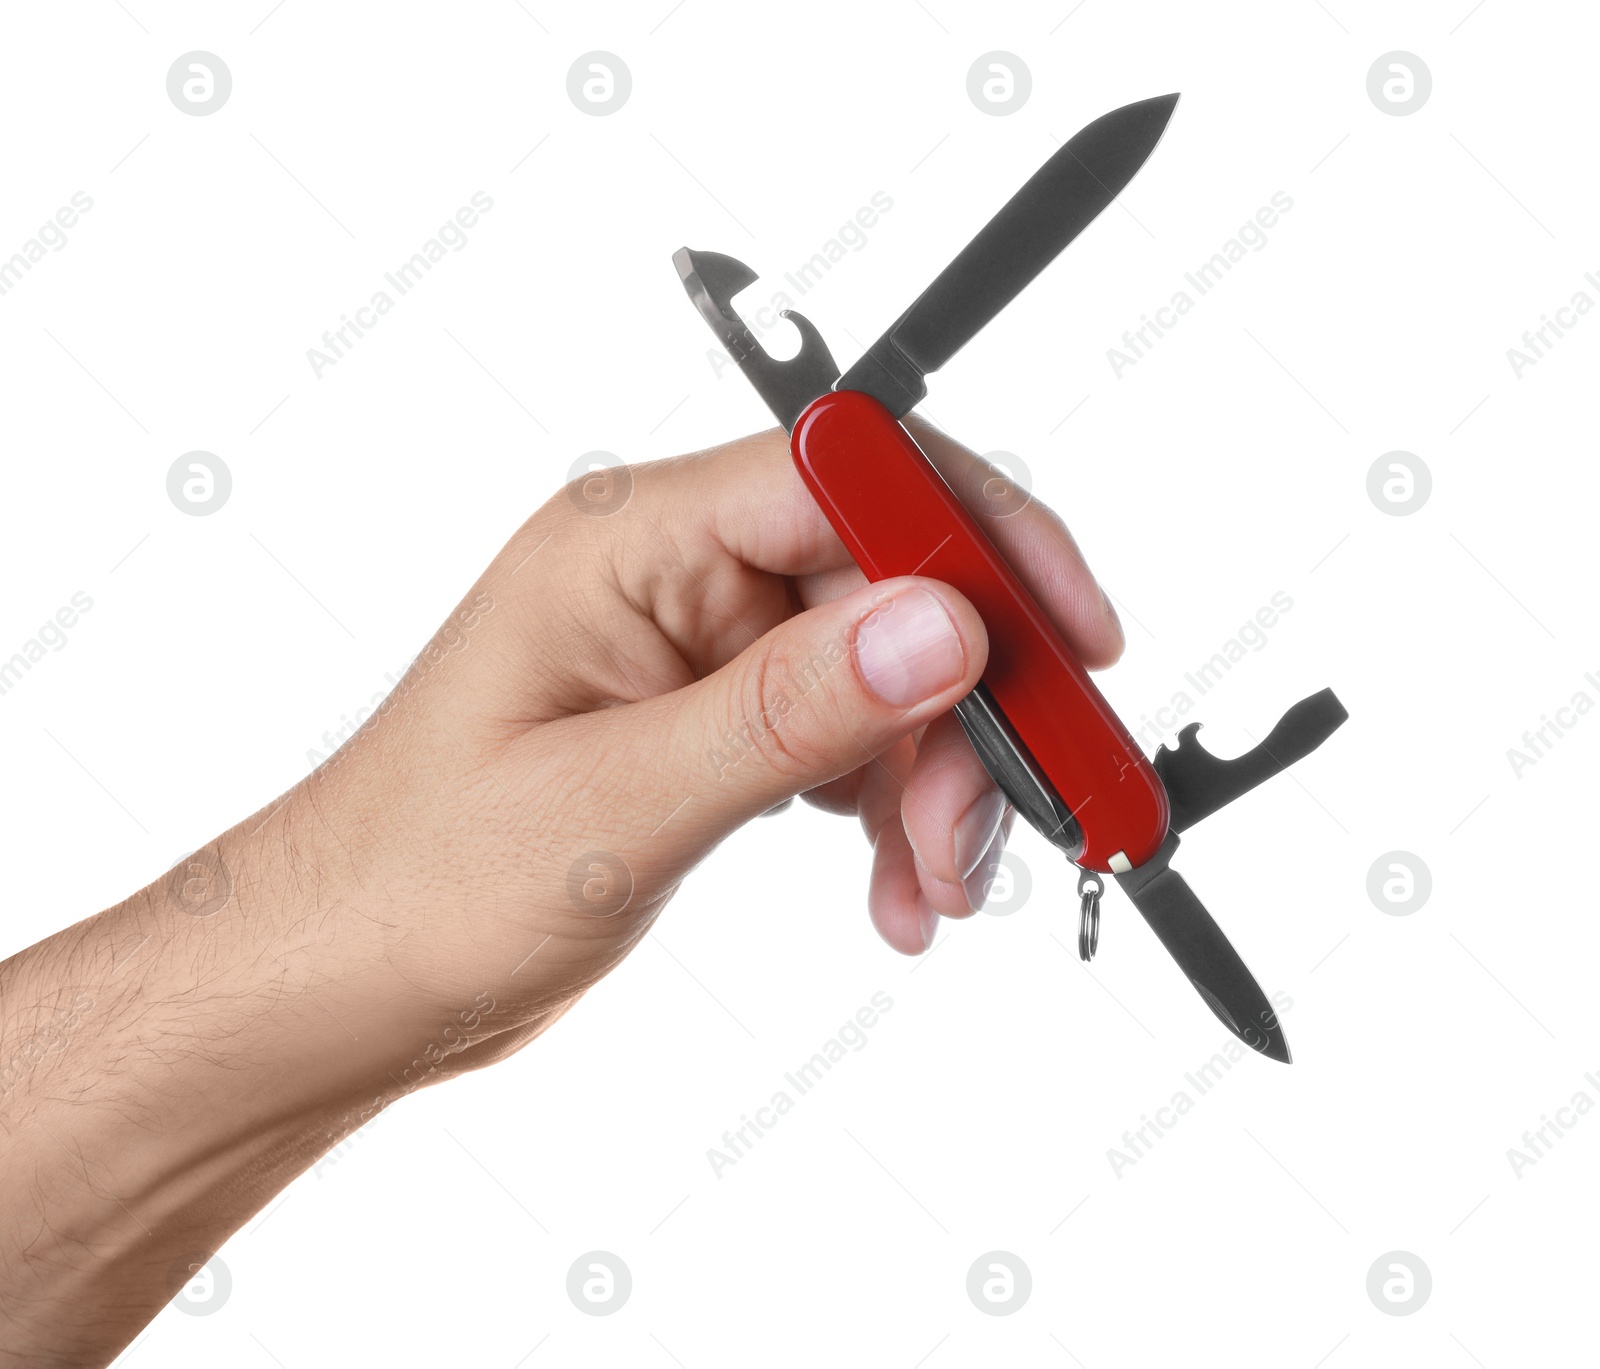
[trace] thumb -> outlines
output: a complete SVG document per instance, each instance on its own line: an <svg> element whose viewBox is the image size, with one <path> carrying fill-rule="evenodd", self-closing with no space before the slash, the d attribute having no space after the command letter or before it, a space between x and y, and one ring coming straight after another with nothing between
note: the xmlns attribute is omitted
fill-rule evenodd
<svg viewBox="0 0 1600 1369"><path fill-rule="evenodd" d="M678 795L690 795L695 825L728 831L788 798L847 774L952 707L979 681L987 659L987 634L974 606L954 589L933 580L905 577L876 583L784 621L715 673L671 696L678 708L666 740L670 753L660 771Z"/></svg>

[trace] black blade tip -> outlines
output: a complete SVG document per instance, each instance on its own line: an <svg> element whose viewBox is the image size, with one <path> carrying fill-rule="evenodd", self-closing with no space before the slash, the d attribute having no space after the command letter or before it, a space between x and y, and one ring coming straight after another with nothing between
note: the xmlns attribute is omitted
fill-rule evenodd
<svg viewBox="0 0 1600 1369"><path fill-rule="evenodd" d="M1108 112L1084 127L1067 142L1066 148L1073 158L1085 165L1111 195L1120 193L1144 164L1162 139L1180 99L1180 94L1175 92L1133 102Z"/></svg>
<svg viewBox="0 0 1600 1369"><path fill-rule="evenodd" d="M1247 1030L1242 1030L1227 1019L1223 1020L1240 1040L1251 1047L1259 1054L1267 1058L1287 1065L1292 1063L1292 1055L1281 1025L1274 1015L1271 1025L1253 1025Z"/></svg>
<svg viewBox="0 0 1600 1369"><path fill-rule="evenodd" d="M1292 1056L1278 1015L1271 1007L1265 1006L1265 1001L1254 1022L1242 1027L1233 1014L1216 994L1198 979L1191 978L1190 982L1220 1022L1242 1042L1267 1058L1286 1064L1292 1063Z"/></svg>
<svg viewBox="0 0 1600 1369"><path fill-rule="evenodd" d="M1180 102L1182 92L1174 92L1167 94L1149 98L1126 107L1130 110L1136 109L1147 112L1153 121L1157 121L1158 133L1164 130Z"/></svg>

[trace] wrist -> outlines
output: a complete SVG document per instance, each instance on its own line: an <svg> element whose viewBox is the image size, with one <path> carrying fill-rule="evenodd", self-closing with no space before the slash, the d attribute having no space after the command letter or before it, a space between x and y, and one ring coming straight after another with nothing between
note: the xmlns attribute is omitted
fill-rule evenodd
<svg viewBox="0 0 1600 1369"><path fill-rule="evenodd" d="M406 1090L388 1077L408 1051L395 1036L404 1011L370 929L342 917L339 887L304 864L309 843L284 839L299 812L292 797L264 822L242 824L127 900L0 964L0 1167L15 1180L0 1188L0 1271L9 1324L0 1364L104 1363L182 1284L195 1257L206 1258L295 1175Z"/></svg>

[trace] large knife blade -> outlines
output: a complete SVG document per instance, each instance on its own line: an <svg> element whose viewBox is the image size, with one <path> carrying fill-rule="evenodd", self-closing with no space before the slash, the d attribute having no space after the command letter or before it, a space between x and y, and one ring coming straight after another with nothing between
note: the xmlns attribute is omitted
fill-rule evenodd
<svg viewBox="0 0 1600 1369"><path fill-rule="evenodd" d="M1180 839L1173 830L1155 857L1133 871L1116 875L1116 880L1210 1009L1233 1034L1257 1052L1285 1064L1292 1059L1277 1011L1224 933L1181 876L1169 866Z"/></svg>
<svg viewBox="0 0 1600 1369"><path fill-rule="evenodd" d="M887 331L839 381L836 388L869 393L900 419L926 395L925 375L938 370L1014 298L1123 191L1158 144L1180 98L1176 93L1132 103L1099 117L1077 133L1031 177Z"/></svg>

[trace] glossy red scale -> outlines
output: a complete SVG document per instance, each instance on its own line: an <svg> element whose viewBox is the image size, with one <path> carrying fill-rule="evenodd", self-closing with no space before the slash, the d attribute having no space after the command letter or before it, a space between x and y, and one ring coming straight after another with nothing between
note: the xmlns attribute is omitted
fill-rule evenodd
<svg viewBox="0 0 1600 1369"><path fill-rule="evenodd" d="M857 391L827 392L808 406L792 429L791 450L802 478L863 572L873 581L914 573L936 579L961 591L976 606L989 632L990 654L983 680L1035 760L1079 822L1086 843L1078 864L1107 873L1117 855L1136 868L1156 853L1167 833L1170 805L1161 781L1064 640L909 434L877 400Z"/></svg>

